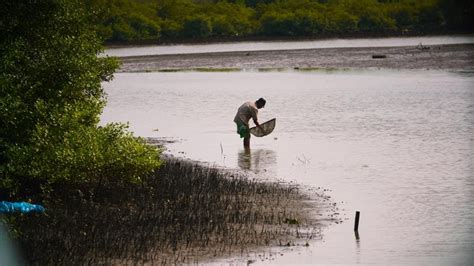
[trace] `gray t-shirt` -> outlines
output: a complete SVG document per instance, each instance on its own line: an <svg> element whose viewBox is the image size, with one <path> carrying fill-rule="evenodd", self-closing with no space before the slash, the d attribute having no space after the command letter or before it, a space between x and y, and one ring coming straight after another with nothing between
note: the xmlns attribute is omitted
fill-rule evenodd
<svg viewBox="0 0 474 266"><path fill-rule="evenodd" d="M234 119L234 122L238 123L242 123L248 126L249 121L252 117L255 123L257 120L258 109L256 106L255 102L250 102L250 101L245 103L240 106Z"/></svg>

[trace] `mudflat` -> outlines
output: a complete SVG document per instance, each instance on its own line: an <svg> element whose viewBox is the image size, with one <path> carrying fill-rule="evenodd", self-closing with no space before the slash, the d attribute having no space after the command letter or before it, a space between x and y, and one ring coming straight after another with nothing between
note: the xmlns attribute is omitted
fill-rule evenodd
<svg viewBox="0 0 474 266"><path fill-rule="evenodd" d="M15 216L15 220L23 233L19 241L27 252L25 258L39 264L59 264L66 261L76 264L104 264L109 265L147 264L154 265L195 264L204 263L228 256L260 252L263 247L274 246L284 247L308 246L311 239L322 239L322 228L331 224L343 222L336 205L322 188L305 188L294 185L253 180L238 172L206 166L195 162L165 157L165 164L153 174L143 179L143 184L136 186L128 184L108 184L94 190L78 186L63 187L50 202L47 215ZM151 140L150 145L157 144Z"/></svg>
<svg viewBox="0 0 474 266"><path fill-rule="evenodd" d="M255 51L224 52L141 56L121 57L122 66L119 71L123 72L186 71L190 70L205 71L236 71L255 70L259 71L272 70L288 70L305 71L325 69L418 69L463 71L474 72L474 44L450 44L446 45L388 47L346 48L330 48L287 50Z"/></svg>

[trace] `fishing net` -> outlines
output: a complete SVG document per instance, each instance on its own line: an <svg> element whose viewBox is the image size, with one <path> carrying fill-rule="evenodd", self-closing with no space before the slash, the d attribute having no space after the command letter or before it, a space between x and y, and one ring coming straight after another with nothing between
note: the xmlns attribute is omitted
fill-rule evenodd
<svg viewBox="0 0 474 266"><path fill-rule="evenodd" d="M260 123L261 129L254 127L250 128L250 133L255 136L257 137L261 137L265 136L269 134L274 130L276 124L276 120L275 118L261 124Z"/></svg>

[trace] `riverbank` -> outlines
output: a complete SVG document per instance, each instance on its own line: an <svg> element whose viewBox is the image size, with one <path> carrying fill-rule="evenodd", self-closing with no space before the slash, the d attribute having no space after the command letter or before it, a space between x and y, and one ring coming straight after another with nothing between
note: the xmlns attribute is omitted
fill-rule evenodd
<svg viewBox="0 0 474 266"><path fill-rule="evenodd" d="M56 197L46 204L47 210L46 215L17 216L13 218L21 233L19 240L21 249L28 262L36 264L58 264L62 263L85 264L128 264L145 263L158 264L197 263L225 256L242 255L260 250L264 247L281 246L309 245L310 239L321 239L321 228L326 224L343 222L337 216L336 207L320 188L307 194L299 187L250 179L239 173L166 157L166 163L156 173L145 180L143 184L112 187L62 187L55 193Z"/></svg>
<svg viewBox="0 0 474 266"><path fill-rule="evenodd" d="M474 71L474 44L450 44L446 45L391 47L326 48L314 49L255 51L223 52L209 53L179 54L142 56L120 57L121 65L120 72L158 72L187 71L280 71L284 70L299 71L342 69L420 69L462 71Z"/></svg>

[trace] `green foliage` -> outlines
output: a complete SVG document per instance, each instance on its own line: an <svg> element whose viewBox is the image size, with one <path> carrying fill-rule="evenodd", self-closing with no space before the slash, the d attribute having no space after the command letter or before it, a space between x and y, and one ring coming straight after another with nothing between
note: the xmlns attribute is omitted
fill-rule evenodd
<svg viewBox="0 0 474 266"><path fill-rule="evenodd" d="M241 36L249 34L253 32L255 27L255 22L251 19L255 12L250 8L248 8L241 4L235 4L223 1L215 3L208 3L204 1L200 4L189 0L159 0L157 6L157 14L162 20L161 28L162 28L163 36L168 37L198 38L216 36Z"/></svg>
<svg viewBox="0 0 474 266"><path fill-rule="evenodd" d="M444 24L444 19L442 15L441 11L436 3L427 1L429 2L421 2L419 10L417 23L415 24L418 30L423 31L427 31L434 30Z"/></svg>
<svg viewBox="0 0 474 266"><path fill-rule="evenodd" d="M330 33L352 33L358 31L358 24L359 20L358 16L352 14L349 10L340 8L334 8L330 6L328 11L325 16L326 19L325 32Z"/></svg>
<svg viewBox="0 0 474 266"><path fill-rule="evenodd" d="M102 14L97 32L108 41L159 40L170 38L198 38L248 36L315 36L323 34L376 33L436 32L446 29L457 30L473 30L474 7L469 0L353 0L154 0L103 0L97 1L90 0L91 11Z"/></svg>
<svg viewBox="0 0 474 266"><path fill-rule="evenodd" d="M474 5L471 0L439 0L439 7L444 19L446 23L446 27L450 29L457 29L466 30L472 32L474 28Z"/></svg>
<svg viewBox="0 0 474 266"><path fill-rule="evenodd" d="M261 15L259 19L261 24L262 33L266 35L311 36L324 31L325 25L325 20L324 15L326 7L316 2L308 0L297 0L293 1L281 1L259 7Z"/></svg>
<svg viewBox="0 0 474 266"><path fill-rule="evenodd" d="M0 8L5 15L0 17L0 109L0 194L2 198L16 197L16 199L46 193L53 184L64 182L138 182L140 177L149 173L160 164L157 151L145 145L143 140L137 139L126 133L124 125L107 125L103 127L98 126L99 118L105 103L105 96L100 82L112 80L112 74L118 65L116 60L98 55L103 50L90 22L94 19L89 17L79 2L67 0L45 0L43 1L1 1Z"/></svg>
<svg viewBox="0 0 474 266"><path fill-rule="evenodd" d="M97 32L105 39L113 41L141 40L158 39L161 37L161 25L162 21L160 17L156 16L156 5L149 3L142 3L126 0L85 0L89 13L97 14L96 16Z"/></svg>
<svg viewBox="0 0 474 266"><path fill-rule="evenodd" d="M225 2L219 2L215 4L210 4L203 7L203 11L207 16L211 18L213 36L243 36L248 35L255 31L256 23L253 19L255 15L255 11L242 5Z"/></svg>
<svg viewBox="0 0 474 266"><path fill-rule="evenodd" d="M354 0L350 1L346 1L349 3L345 5L346 11L350 12L358 18L358 30L362 32L378 32L391 31L396 30L396 23L393 18L389 17L386 13L386 10L383 5L375 0Z"/></svg>
<svg viewBox="0 0 474 266"><path fill-rule="evenodd" d="M269 11L264 14L260 17L261 28L261 32L265 35L272 36L276 36L281 35L279 36L295 35L295 29L293 21L293 14L288 12L282 13L273 11Z"/></svg>
<svg viewBox="0 0 474 266"><path fill-rule="evenodd" d="M417 22L417 10L414 8L413 3L408 3L404 2L406 3L402 3L394 4L390 11L389 11L391 18L392 16L395 20L398 28L402 30L413 30Z"/></svg>
<svg viewBox="0 0 474 266"><path fill-rule="evenodd" d="M210 19L208 17L200 15L198 15L191 17L187 18L184 22L182 34L185 37L189 38L204 37L208 37L211 35L212 31L212 27Z"/></svg>

